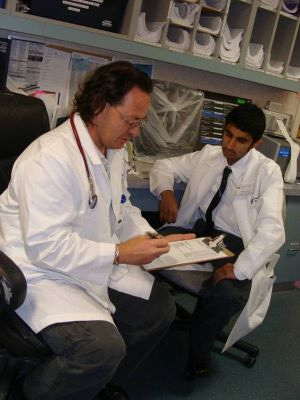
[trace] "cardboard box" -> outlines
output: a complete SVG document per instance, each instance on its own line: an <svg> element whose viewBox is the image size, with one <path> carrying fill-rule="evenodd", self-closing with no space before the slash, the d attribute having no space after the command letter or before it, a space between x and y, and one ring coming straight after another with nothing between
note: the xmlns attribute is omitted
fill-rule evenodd
<svg viewBox="0 0 300 400"><path fill-rule="evenodd" d="M126 8L128 0L92 0L88 2L83 0L78 0L74 1L70 0L31 0L29 5L30 9L30 14L80 25L118 33L120 31L123 18Z"/></svg>

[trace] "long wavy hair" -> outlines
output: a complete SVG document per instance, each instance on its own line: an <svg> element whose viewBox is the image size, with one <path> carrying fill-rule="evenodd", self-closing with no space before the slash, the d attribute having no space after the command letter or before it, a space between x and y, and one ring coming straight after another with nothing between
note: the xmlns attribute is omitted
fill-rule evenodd
<svg viewBox="0 0 300 400"><path fill-rule="evenodd" d="M85 123L91 122L94 116L96 115L104 109L107 103L113 106L120 104L129 91L135 87L136 87L149 94L153 91L153 85L152 81L147 74L135 67L130 62L124 61L116 61L100 67L85 81L81 89L75 95L73 103L73 112L78 112Z"/></svg>

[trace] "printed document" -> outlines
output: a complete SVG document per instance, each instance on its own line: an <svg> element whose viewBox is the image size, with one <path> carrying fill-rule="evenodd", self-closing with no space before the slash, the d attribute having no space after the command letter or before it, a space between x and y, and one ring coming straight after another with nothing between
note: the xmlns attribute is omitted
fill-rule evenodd
<svg viewBox="0 0 300 400"><path fill-rule="evenodd" d="M170 243L170 251L167 253L162 255L151 262L151 263L143 265L144 270L150 271L182 265L197 263L204 263L206 262L233 256L233 253L219 245L213 246L215 240L205 237L200 238L173 242Z"/></svg>

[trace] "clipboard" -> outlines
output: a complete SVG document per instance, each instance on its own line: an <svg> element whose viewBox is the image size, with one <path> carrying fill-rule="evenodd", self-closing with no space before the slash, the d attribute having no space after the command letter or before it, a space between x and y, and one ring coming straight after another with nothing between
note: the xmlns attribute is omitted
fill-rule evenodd
<svg viewBox="0 0 300 400"><path fill-rule="evenodd" d="M142 265L143 269L150 272L151 271L183 265L209 262L215 260L234 256L234 254L224 246L223 239L225 235L221 235L213 239L210 237L203 237L194 239L171 242L170 245L170 251L167 253L162 255L151 262L151 263Z"/></svg>

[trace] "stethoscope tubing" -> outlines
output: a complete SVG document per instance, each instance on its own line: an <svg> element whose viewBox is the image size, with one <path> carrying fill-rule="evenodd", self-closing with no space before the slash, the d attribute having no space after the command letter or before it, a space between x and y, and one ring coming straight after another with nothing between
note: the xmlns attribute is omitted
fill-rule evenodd
<svg viewBox="0 0 300 400"><path fill-rule="evenodd" d="M75 125L74 117L74 113L71 113L70 117L70 121L72 129L77 145L82 157L85 167L90 189L89 196L89 200L88 202L91 209L95 208L95 207L97 203L97 196L95 192L95 186L90 172L85 154L79 137L77 129Z"/></svg>

